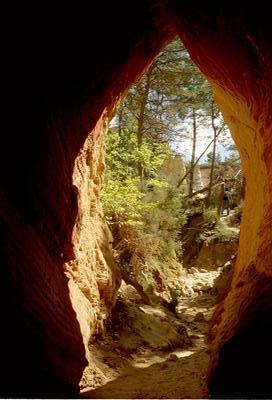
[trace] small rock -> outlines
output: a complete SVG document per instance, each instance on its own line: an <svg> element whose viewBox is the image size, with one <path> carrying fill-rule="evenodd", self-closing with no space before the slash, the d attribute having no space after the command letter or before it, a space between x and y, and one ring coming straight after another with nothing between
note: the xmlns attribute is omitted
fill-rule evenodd
<svg viewBox="0 0 272 400"><path fill-rule="evenodd" d="M174 320L173 323L174 327L178 329L181 325L182 326L181 322L176 320Z"/></svg>
<svg viewBox="0 0 272 400"><path fill-rule="evenodd" d="M201 322L205 321L204 314L202 312L198 312L195 316L194 318L194 322Z"/></svg>
<svg viewBox="0 0 272 400"><path fill-rule="evenodd" d="M114 339L119 340L120 339L120 335L115 333L113 336Z"/></svg>
<svg viewBox="0 0 272 400"><path fill-rule="evenodd" d="M169 361L176 361L180 358L175 354L174 353L170 354L170 356L168 358Z"/></svg>
<svg viewBox="0 0 272 400"><path fill-rule="evenodd" d="M199 339L200 337L200 336L193 334L191 336L190 334L190 339Z"/></svg>
<svg viewBox="0 0 272 400"><path fill-rule="evenodd" d="M231 263L232 262L228 261L224 264L224 267L231 267Z"/></svg>

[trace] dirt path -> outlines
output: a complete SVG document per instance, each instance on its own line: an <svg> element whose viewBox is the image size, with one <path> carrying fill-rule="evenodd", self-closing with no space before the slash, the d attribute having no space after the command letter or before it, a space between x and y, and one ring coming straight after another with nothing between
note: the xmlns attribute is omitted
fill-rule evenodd
<svg viewBox="0 0 272 400"><path fill-rule="evenodd" d="M204 379L202 368L207 366L208 361L208 357L204 350L199 350L183 355L177 351L178 356L177 360L171 361L166 361L158 362L146 367L134 367L129 368L118 378L95 390L83 393L81 397L88 398L121 398L125 399L148 398L202 398L203 390L203 383Z"/></svg>
<svg viewBox="0 0 272 400"><path fill-rule="evenodd" d="M216 302L225 294L230 283L233 268L234 256L221 267L210 269L205 269L193 267L187 270L175 289L183 288L176 297L178 302L172 310L160 301L153 299L151 305L145 305L135 289L129 285L122 284L113 318L104 337L90 345L90 359L89 367L85 370L81 384L81 398L112 399L149 399L153 398L204 399L209 397L206 382L206 373L209 362L209 351L206 339L210 321ZM231 215L221 217L225 234L231 237L238 236L240 228L232 225Z"/></svg>
<svg viewBox="0 0 272 400"><path fill-rule="evenodd" d="M181 298L177 307L177 316L161 306L147 306L135 303L135 299L131 302L126 302L125 308L120 311L121 318L111 326L110 333L103 339L92 346L92 352L97 368L89 371L85 377L85 382L81 394L81 398L121 398L125 399L148 398L207 398L208 394L206 386L206 371L209 361L209 352L206 340L208 322L211 317L214 306L214 296L210 293L197 290L193 296ZM193 280L198 287L200 282L207 287L212 284L217 275L211 276L211 272L206 271L198 274ZM182 346L178 346L178 334L180 338Z"/></svg>

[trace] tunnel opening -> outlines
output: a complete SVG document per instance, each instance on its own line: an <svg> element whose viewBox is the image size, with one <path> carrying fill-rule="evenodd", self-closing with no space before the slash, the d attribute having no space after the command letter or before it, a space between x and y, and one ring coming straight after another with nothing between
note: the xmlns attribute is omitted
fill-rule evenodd
<svg viewBox="0 0 272 400"><path fill-rule="evenodd" d="M134 398L141 369L156 368L156 364L166 369L176 360L185 374L181 379L182 384L173 389L173 382L162 386L160 392L152 393L150 375L148 389L137 396L144 398L168 396L170 390L176 390L174 397L201 397L206 389L204 371L208 363L208 346L206 342L209 321L215 304L223 301L229 290L237 251L244 192L244 183L239 156L226 125L215 103L208 83L193 63L177 36L161 51L138 82L131 87L110 124L106 139L106 169L101 198L105 217L111 232L109 242L113 249L113 261L121 276L122 283L104 334L90 340L89 347L93 362L85 371L81 384L83 396L105 397L113 391L115 397ZM99 285L100 298L107 298L105 285ZM195 369L196 381L190 381L191 368ZM118 382L124 374L129 376L127 381ZM172 374L177 380L177 372L174 367ZM131 382L134 376L136 381L134 389ZM107 371L101 372L101 363ZM127 372L131 367L135 374ZM155 380L152 386L159 388Z"/></svg>

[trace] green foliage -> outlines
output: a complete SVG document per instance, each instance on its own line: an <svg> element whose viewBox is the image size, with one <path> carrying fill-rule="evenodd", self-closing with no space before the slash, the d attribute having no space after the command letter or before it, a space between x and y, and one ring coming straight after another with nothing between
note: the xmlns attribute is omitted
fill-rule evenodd
<svg viewBox="0 0 272 400"><path fill-rule="evenodd" d="M180 210L181 206L182 192L167 181L167 177L162 177L159 173L163 163L171 154L169 146L163 142L155 143L144 137L140 151L137 145L137 131L119 130L113 128L108 131L106 142L106 171L102 196L102 202L105 215L109 223L118 228L119 243L117 247L119 263L129 272L140 278L142 270L146 263L153 264L155 260L163 262L170 257L175 258L176 242L177 233L184 218ZM142 182L137 171L139 159L144 167L144 179Z"/></svg>
<svg viewBox="0 0 272 400"><path fill-rule="evenodd" d="M233 209L233 213L230 219L233 224L240 224L242 216L243 210L243 202L239 202L241 203Z"/></svg>
<svg viewBox="0 0 272 400"><path fill-rule="evenodd" d="M152 229L153 231L158 233L163 231L167 232L168 238L170 234L174 237L176 233L185 222L184 214L181 210L181 201L183 193L173 186L166 182L162 182L165 184L157 188L162 190L157 190L155 193L154 207L147 212L144 216L145 220L145 224L149 230Z"/></svg>
<svg viewBox="0 0 272 400"><path fill-rule="evenodd" d="M122 131L120 135L116 129L109 129L106 142L106 174L101 198L103 205L105 215L109 223L116 223L120 224L125 223L132 225L139 225L143 223L143 213L151 209L153 204L144 200L146 195L141 189L141 184L137 170L137 166L140 161L143 166L145 175L145 185L155 187L161 188L165 186L164 182L157 178L156 172L166 158L169 154L169 147L164 143L149 143L147 140L143 141L141 148L138 150L136 133L127 129Z"/></svg>
<svg viewBox="0 0 272 400"><path fill-rule="evenodd" d="M219 218L218 215L217 208L209 207L211 208L204 209L203 216L204 219L204 223L209 224L213 224L217 222Z"/></svg>
<svg viewBox="0 0 272 400"><path fill-rule="evenodd" d="M237 239L238 235L238 234L237 230L229 228L222 220L219 220L217 224L214 232L214 236L220 241L229 241Z"/></svg>
<svg viewBox="0 0 272 400"><path fill-rule="evenodd" d="M113 223L118 221L120 224L125 222L131 224L140 224L140 217L143 206L140 200L142 196L137 187L138 181L137 179L124 179L123 181L111 180L110 181L108 177L106 186L102 193L102 199L104 210L105 216L109 223Z"/></svg>
<svg viewBox="0 0 272 400"><path fill-rule="evenodd" d="M123 267L124 272L143 286L148 286L152 280L152 274L146 282L146 277L152 269L168 269L161 274L168 277L172 266L182 251L180 232L192 210L188 210L189 201L186 197L187 193L186 183L177 187L184 175L184 168L181 161L179 174L173 174L170 180L168 166L180 164L172 163L174 154L171 148L172 141L177 142L177 138L190 137L196 142L196 126L201 123L205 124L209 118L212 104L216 113L213 121L218 125L218 111L214 104L209 84L191 61L187 52L179 40L175 40L164 49L148 70L136 84L132 86L120 107L106 138L106 173L101 197L105 216L111 225L115 241L115 251L118 264ZM197 239L201 242L211 235L211 230L217 224L217 210L213 208L204 211L204 226ZM223 227L218 227L219 231L213 230L213 235L224 236ZM176 293L171 292L172 304L176 305L178 299ZM203 208L203 197L198 206L200 213ZM216 160L216 169L220 167L220 160Z"/></svg>
<svg viewBox="0 0 272 400"><path fill-rule="evenodd" d="M204 210L203 215L203 224L201 229L199 233L196 237L196 243L201 243L205 241L206 242L217 240L221 242L237 239L237 230L229 227L224 220L221 220L217 212L217 208L213 208L209 208Z"/></svg>
<svg viewBox="0 0 272 400"><path fill-rule="evenodd" d="M144 116L141 129L145 137L157 140L176 141L178 135L180 138L191 136L192 132L180 127L183 121L189 121L192 117L193 112L195 113L199 122L205 124L213 97L211 89L208 82L190 58L188 53L178 38L176 39L163 49L150 68L135 85L132 86L118 111L118 125L133 130L139 125L139 120L142 118L140 110L144 109Z"/></svg>

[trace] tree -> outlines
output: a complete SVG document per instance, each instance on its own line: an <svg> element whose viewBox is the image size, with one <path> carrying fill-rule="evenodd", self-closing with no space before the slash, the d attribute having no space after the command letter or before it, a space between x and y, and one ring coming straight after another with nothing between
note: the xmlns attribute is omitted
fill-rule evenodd
<svg viewBox="0 0 272 400"><path fill-rule="evenodd" d="M106 171L102 194L102 201L105 215L109 222L120 224L127 223L133 225L141 223L144 210L150 207L150 204L146 204L144 200L145 194L140 188L141 181L138 172L138 168L139 162L145 165L145 175L146 185L160 185L160 181L157 177L157 171L164 161L169 155L170 151L168 145L164 143L151 143L143 139L141 146L140 153L137 144L137 132L125 129L120 131L119 128L111 128L108 132L106 142Z"/></svg>
<svg viewBox="0 0 272 400"><path fill-rule="evenodd" d="M212 144L213 146L211 160L210 182L208 189L207 204L210 204L211 193L215 178L215 165L217 144L219 135L224 133L225 127L223 119L214 101L211 89L207 81L190 59L189 55L181 43L179 39L174 39L159 55L146 72L136 84L132 86L120 107L114 123L120 137L124 140L124 135L128 135L130 139L134 138L134 145L136 149L133 157L137 172L133 179L138 178L138 188L144 193L150 179L150 152L156 153L156 143L167 144L169 152L172 141L178 138L190 137L192 141L192 147L190 164L184 176L178 184L177 189L188 178L189 184L188 192L191 197L194 190L194 171L202 156L196 158L196 149L199 138L198 134L199 128L203 126L212 128L213 136L203 155Z"/></svg>
<svg viewBox="0 0 272 400"><path fill-rule="evenodd" d="M221 168L216 150L219 135L222 131L220 114L213 100L212 93L207 81L191 61L187 52L179 40L175 40L164 49L137 83L131 87L119 108L116 116L108 132L106 147L106 171L102 196L103 209L107 220L111 225L114 241L115 257L121 268L122 278L129 284L133 285L148 305L148 299L145 295L143 281L148 274L143 273L154 266L165 265L166 260L175 258L182 250L180 229L185 223L189 213L190 198L195 195L194 188L194 171L201 158L213 144L212 151L209 160L211 164L210 186L201 191L207 191L210 199L212 187L216 184ZM189 136L192 140L192 147L190 164L185 174L183 160L178 165L172 145L177 138L182 139ZM200 127L209 125L213 128L213 136L201 156L196 157L196 150L200 136ZM174 167L180 170L180 174L174 174L170 177L169 170ZM189 195L182 184L189 178Z"/></svg>
<svg viewBox="0 0 272 400"><path fill-rule="evenodd" d="M210 177L207 196L206 201L206 206L209 207L211 201L211 197L212 189L214 181L214 173L216 158L216 151L217 141L220 134L220 133L224 131L226 127L224 121L220 112L214 101L215 100L212 100L210 106L210 112L211 124L213 132L213 148L212 152L210 156L211 162Z"/></svg>
<svg viewBox="0 0 272 400"><path fill-rule="evenodd" d="M125 127L130 129L136 129L138 141L137 145L140 150L143 137L147 138L151 140L171 142L179 137L180 139L189 135L192 139L192 149L189 178L189 193L193 192L194 170L196 158L197 134L198 126L207 123L208 110L213 99L211 90L208 83L198 69L192 62L186 50L178 38L164 49L136 85L132 86L118 113L119 130ZM144 165L139 161L138 171L141 180L143 183ZM188 129L183 129L185 124Z"/></svg>
<svg viewBox="0 0 272 400"><path fill-rule="evenodd" d="M176 129L178 114L178 107L177 109L180 88L183 87L184 74L184 66L182 62L183 54L186 51L179 41L174 41L164 49L153 63L149 69L136 84L132 86L118 111L118 115L122 114L122 118L119 117L119 126L121 121L122 125L121 128L125 127L130 129L134 126L138 130L139 142L143 136L157 140L169 141L172 136L176 134Z"/></svg>

